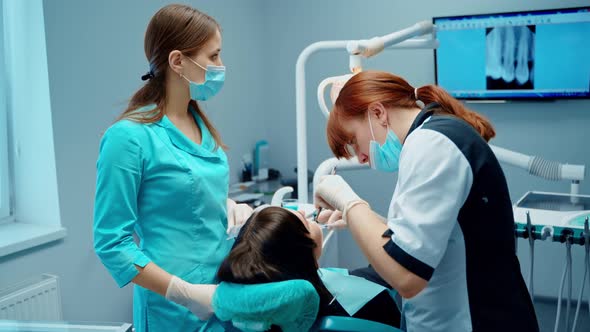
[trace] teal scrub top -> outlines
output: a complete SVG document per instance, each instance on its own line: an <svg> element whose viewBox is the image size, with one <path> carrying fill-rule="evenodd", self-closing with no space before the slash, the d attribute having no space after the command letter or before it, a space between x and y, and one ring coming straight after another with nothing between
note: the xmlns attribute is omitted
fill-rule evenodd
<svg viewBox="0 0 590 332"><path fill-rule="evenodd" d="M202 141L200 145L190 140L165 116L158 122L146 124L125 120L118 121L107 130L102 138L97 166L97 178L94 214L94 246L97 254L120 288L129 283L138 273L134 265L143 267L152 261L168 272L192 283L213 283L218 267L231 248L233 241L227 240L226 232L227 224L226 202L228 193L229 169L226 155L221 147L215 149L215 141L200 117L190 109L201 131ZM187 309L167 300L161 295L135 285L133 307L135 328L137 332L150 331L196 331L203 323ZM149 106L138 111L151 111L155 106ZM138 245L134 240L134 232L138 239Z"/></svg>

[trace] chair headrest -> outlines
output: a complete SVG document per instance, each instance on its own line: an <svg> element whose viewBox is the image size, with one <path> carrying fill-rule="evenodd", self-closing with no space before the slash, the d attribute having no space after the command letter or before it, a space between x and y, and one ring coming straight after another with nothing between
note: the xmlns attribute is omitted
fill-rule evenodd
<svg viewBox="0 0 590 332"><path fill-rule="evenodd" d="M232 320L234 326L244 331L266 331L273 325L280 326L284 332L296 332L309 330L316 319L319 309L319 296L311 283L305 280L289 280L287 281L258 284L236 284L224 282L220 283L213 297L212 304L215 314L222 321Z"/></svg>

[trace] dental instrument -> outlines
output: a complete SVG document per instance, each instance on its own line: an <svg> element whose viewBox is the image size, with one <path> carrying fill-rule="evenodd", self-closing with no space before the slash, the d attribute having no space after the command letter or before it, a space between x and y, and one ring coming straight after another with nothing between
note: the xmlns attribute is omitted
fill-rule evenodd
<svg viewBox="0 0 590 332"><path fill-rule="evenodd" d="M318 218L322 210L322 206L318 207L317 212L314 217L314 220L317 224L318 222ZM331 171L330 174L330 175L334 175L336 172L336 166L334 166Z"/></svg>
<svg viewBox="0 0 590 332"><path fill-rule="evenodd" d="M326 237L323 242L322 246L325 247L330 242L328 242L331 238L333 235L335 231L333 228L331 231L330 229ZM316 215L315 220L316 224L318 222L317 219L318 218L320 213L321 213L322 207L319 207ZM331 170L330 175L335 175L336 171L336 166L334 165ZM328 229L328 225L323 225L322 229Z"/></svg>

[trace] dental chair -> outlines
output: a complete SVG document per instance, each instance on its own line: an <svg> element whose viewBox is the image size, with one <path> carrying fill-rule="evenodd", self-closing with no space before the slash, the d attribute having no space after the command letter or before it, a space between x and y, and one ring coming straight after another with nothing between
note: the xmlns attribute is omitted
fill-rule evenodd
<svg viewBox="0 0 590 332"><path fill-rule="evenodd" d="M319 296L313 286L307 280L290 280L263 284L241 285L228 283L220 283L213 297L212 304L215 314L199 332L256 332L267 331L274 325L280 327L283 332L322 331L355 332L403 332L399 329L380 323L351 317L331 316L316 318L319 310Z"/></svg>
<svg viewBox="0 0 590 332"><path fill-rule="evenodd" d="M359 332L402 332L402 331L394 327L377 322L352 317L332 316L327 316L318 319L318 321L311 330L315 332L326 331L331 331L350 332L354 331Z"/></svg>

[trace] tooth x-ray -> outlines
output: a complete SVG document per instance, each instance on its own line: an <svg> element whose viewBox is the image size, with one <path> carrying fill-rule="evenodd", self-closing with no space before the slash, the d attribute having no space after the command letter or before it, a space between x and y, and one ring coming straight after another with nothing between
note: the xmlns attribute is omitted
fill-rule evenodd
<svg viewBox="0 0 590 332"><path fill-rule="evenodd" d="M473 99L484 100L488 99L507 100L521 99L590 98L590 7L549 10L439 17L434 17L433 21L437 27L437 38L441 44L435 51L435 75L436 83L450 92L452 96L462 99Z"/></svg>
<svg viewBox="0 0 590 332"><path fill-rule="evenodd" d="M533 71L534 65L534 48L535 26L531 25L528 26L509 26L490 28L486 28L486 81L487 89L491 90L512 89L534 89L534 83Z"/></svg>

